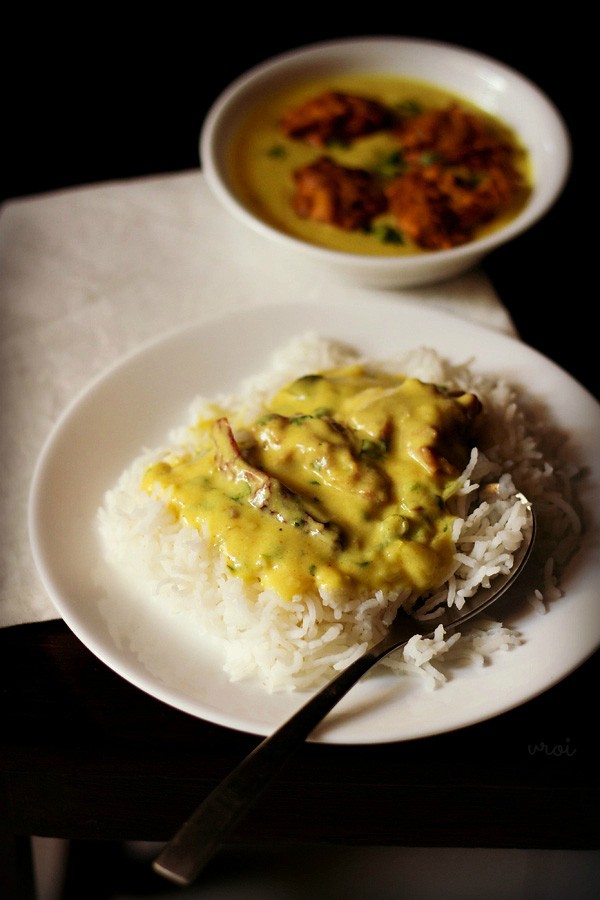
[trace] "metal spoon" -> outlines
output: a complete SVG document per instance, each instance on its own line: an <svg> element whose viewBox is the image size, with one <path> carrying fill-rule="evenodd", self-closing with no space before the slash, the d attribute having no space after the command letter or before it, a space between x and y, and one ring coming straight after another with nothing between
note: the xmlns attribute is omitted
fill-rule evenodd
<svg viewBox="0 0 600 900"><path fill-rule="evenodd" d="M378 643L334 678L273 733L262 741L207 797L163 849L152 865L155 871L180 886L189 885L218 850L237 823L259 796L296 748L303 742L326 715L362 676L385 656L404 645L414 634L423 633L423 625L408 616L399 614L387 635ZM460 610L451 607L435 620L435 627L442 623L446 632L452 632L488 607L503 594L521 572L530 554L535 534L535 518L531 504L520 494L531 521L531 526L514 556L513 566L508 574L496 576L489 589L482 589Z"/></svg>

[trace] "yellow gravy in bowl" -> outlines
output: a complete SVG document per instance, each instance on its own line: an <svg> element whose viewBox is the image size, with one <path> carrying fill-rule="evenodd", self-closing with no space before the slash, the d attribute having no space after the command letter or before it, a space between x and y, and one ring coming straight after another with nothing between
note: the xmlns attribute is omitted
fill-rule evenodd
<svg viewBox="0 0 600 900"><path fill-rule="evenodd" d="M250 112L236 135L229 162L230 181L236 194L244 205L267 224L287 234L313 244L339 251L368 255L391 256L425 253L442 247L424 246L420 236L400 224L389 209L382 210L370 220L367 227L344 228L327 221L316 221L314 217L299 215L297 210L295 174L324 156L341 168L364 171L385 192L394 178L416 168L414 153L411 163L407 164L401 138L394 127L386 127L348 141L331 141L319 148L309 141L288 136L282 125L288 113L319 96L333 93L353 95L373 100L389 109L396 122L405 122L424 112L458 107L484 124L485 128L511 149L517 180L509 198L495 214L468 228L468 236L461 235L460 241L474 240L502 226L516 216L525 205L531 189L530 160L518 137L503 123L464 100L434 85L383 74L348 74L328 77L281 89ZM441 163L435 147L421 154L417 164L431 174L431 164ZM481 176L463 165L457 176L462 192L461 205L469 182Z"/></svg>

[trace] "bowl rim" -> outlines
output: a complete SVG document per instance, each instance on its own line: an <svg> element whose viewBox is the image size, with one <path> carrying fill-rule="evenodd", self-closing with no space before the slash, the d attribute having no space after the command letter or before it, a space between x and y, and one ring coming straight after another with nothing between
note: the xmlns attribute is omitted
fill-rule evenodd
<svg viewBox="0 0 600 900"><path fill-rule="evenodd" d="M572 161L572 147L571 136L561 113L549 96L534 82L516 69L489 55L460 45L433 39L388 35L365 35L318 41L284 51L256 64L239 75L216 97L202 123L199 140L200 165L209 187L228 211L254 231L290 250L295 250L318 261L376 270L394 270L402 266L417 270L429 267L434 263L438 267L481 258L530 228L543 217L559 198L571 173ZM219 133L234 103L279 73L333 52L349 52L367 49L382 44L392 49L408 48L442 52L464 62L477 62L523 88L535 99L552 129L557 164L553 178L543 182L543 192L535 192L522 211L502 228L461 246L414 255L382 256L352 253L314 244L280 230L254 214L239 200L228 184L217 161Z"/></svg>

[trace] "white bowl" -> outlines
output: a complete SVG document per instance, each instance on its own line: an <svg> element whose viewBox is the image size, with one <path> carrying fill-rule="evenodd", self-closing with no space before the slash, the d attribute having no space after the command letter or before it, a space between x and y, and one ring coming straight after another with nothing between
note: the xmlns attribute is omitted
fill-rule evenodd
<svg viewBox="0 0 600 900"><path fill-rule="evenodd" d="M470 269L492 250L525 232L547 212L562 191L570 170L571 150L569 134L555 106L534 84L514 70L493 59L453 45L409 38L365 37L319 43L279 55L241 75L216 99L204 122L200 138L200 161L208 186L226 210L251 229L266 238L279 253L303 259L314 268L334 273L350 283L388 288L413 286L440 281ZM255 215L235 194L228 169L228 154L237 130L250 109L275 88L328 75L354 72L390 73L434 84L475 104L511 127L531 154L534 190L521 212L504 227L462 246L415 255L392 256L369 256L327 249L281 232Z"/></svg>

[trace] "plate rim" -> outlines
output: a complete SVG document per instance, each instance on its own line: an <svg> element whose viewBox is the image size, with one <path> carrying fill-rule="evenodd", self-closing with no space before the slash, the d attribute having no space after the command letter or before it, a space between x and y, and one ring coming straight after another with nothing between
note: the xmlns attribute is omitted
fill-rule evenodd
<svg viewBox="0 0 600 900"><path fill-rule="evenodd" d="M240 317L263 315L276 312L279 316L304 313L312 307L323 307L322 300L289 303L269 302L260 306L242 307L223 314L218 312L177 326L165 333L156 335L121 355L89 381L66 406L47 436L35 465L28 501L28 528L35 565L43 585L60 615L68 626L97 657L131 683L162 702L202 719L236 730L263 735L270 733L257 723L244 722L225 713L209 716L198 711L198 704L192 700L187 705L176 697L161 696L139 680L132 678L126 667L116 668L113 660L98 652L96 644L81 626L69 603L57 598L43 559L38 531L40 492L48 461L63 430L85 401L90 399L98 388L112 378L118 378L129 365L139 365L146 356L152 357L157 349L186 338ZM556 376L569 382L572 388L586 395L600 416L600 406L595 397L569 373L556 363L516 337L465 319L444 310L418 307L411 303L399 303L398 299L377 296L361 301L363 312L368 308L384 313L393 309L421 321L434 321L441 325L464 328L474 336L492 338L507 348L517 348L534 360L552 368ZM367 744L406 740L450 732L498 715L524 703L552 687L585 662L600 645L599 641L567 671L557 674L555 680L536 692L491 714L485 714L439 730L435 727L407 737L397 736L361 739L347 739L335 734L311 737L311 740L333 744ZM326 305L337 312L348 305L336 297L329 299Z"/></svg>

